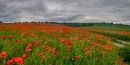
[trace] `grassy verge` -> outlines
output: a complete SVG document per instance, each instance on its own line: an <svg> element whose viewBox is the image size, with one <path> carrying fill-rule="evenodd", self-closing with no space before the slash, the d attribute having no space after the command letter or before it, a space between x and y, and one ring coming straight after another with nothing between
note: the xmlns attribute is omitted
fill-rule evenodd
<svg viewBox="0 0 130 65"><path fill-rule="evenodd" d="M130 36L126 35L122 35L113 33L105 32L100 32L89 30L95 33L102 34L106 36L107 36L117 39L126 41L130 41Z"/></svg>
<svg viewBox="0 0 130 65"><path fill-rule="evenodd" d="M130 65L130 46L128 45L124 46L126 47L119 48L120 53L119 54L120 56L124 58L124 62L128 64L129 65Z"/></svg>

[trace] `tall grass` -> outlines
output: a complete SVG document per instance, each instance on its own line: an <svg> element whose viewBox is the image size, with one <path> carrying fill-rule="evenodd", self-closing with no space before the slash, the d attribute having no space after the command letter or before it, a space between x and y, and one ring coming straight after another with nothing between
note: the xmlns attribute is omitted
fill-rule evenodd
<svg viewBox="0 0 130 65"><path fill-rule="evenodd" d="M8 64L8 61L12 59L14 60L15 57L21 57L23 62L22 61L22 65L120 65L124 63L122 61L118 61L120 57L118 55L118 50L116 46L114 46L110 40L104 36L97 34L92 33L72 32L62 32L56 31L52 32L42 31L44 32L36 31L25 31L27 32L19 31L15 31L1 30L0 32L0 36L6 36L6 39L4 39L0 38L0 53L2 52L6 52L7 55L6 58L3 58L1 54L0 57L0 65ZM22 56L24 54L28 55L26 56L27 57L23 59ZM29 51L27 51L27 49L28 45L31 50ZM13 65L18 64L17 62L13 61ZM8 37L10 36L14 37L11 39ZM32 44L32 46L29 46L29 44ZM19 41L16 41L17 40Z"/></svg>

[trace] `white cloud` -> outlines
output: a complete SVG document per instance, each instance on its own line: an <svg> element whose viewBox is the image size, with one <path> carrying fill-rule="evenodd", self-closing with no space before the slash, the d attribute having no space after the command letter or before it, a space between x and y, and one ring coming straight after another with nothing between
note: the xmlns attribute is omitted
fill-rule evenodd
<svg viewBox="0 0 130 65"><path fill-rule="evenodd" d="M20 20L25 21L32 21L32 20L36 21L40 21L44 19L46 19L48 21L54 21L74 22L88 22L99 21L97 22L103 21L110 22L108 21L114 22L129 23L130 21L130 0L0 0L0 20L7 21L16 21Z"/></svg>

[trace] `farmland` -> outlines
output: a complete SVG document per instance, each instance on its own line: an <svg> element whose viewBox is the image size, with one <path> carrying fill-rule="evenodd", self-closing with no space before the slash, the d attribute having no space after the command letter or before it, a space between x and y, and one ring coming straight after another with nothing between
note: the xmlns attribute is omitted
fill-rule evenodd
<svg viewBox="0 0 130 65"><path fill-rule="evenodd" d="M91 31L101 34L112 37L113 38L120 39L118 40L130 41L130 28L129 30L130 26L126 25L121 25L107 24L103 24L99 23L101 24L96 24L93 26L86 26L85 28L85 26L81 28L84 28L90 31Z"/></svg>
<svg viewBox="0 0 130 65"><path fill-rule="evenodd" d="M0 65L125 65L123 57L119 55L120 52L118 47L113 44L114 43L110 37L97 33L94 32L87 28L84 29L84 28L65 26L66 25L40 23L11 23L7 24L1 23L0 26Z"/></svg>

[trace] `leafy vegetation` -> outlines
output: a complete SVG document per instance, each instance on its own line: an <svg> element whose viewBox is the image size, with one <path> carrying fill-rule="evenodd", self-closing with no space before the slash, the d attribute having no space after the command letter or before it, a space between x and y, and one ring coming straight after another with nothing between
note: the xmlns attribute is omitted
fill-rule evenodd
<svg viewBox="0 0 130 65"><path fill-rule="evenodd" d="M84 30L80 29L65 26L46 24L40 24L42 25L36 24L26 24L26 26L24 22L24 25L19 23L20 24L16 23L18 24L13 24L3 25L1 29L0 27L0 37L1 35L0 42L0 64L3 65L7 64L8 65L120 65L124 64L124 62L119 60L121 59L123 60L118 54L118 48L111 43L113 43L110 38L106 37L107 36L102 35L87 31L82 31ZM20 30L16 30L16 28L18 29ZM35 25L36 28L34 28ZM9 29L4 29L7 28Z"/></svg>
<svg viewBox="0 0 130 65"><path fill-rule="evenodd" d="M130 46L128 45L124 47L119 49L120 52L119 55L124 58L124 62L128 63L129 65L130 63Z"/></svg>
<svg viewBox="0 0 130 65"><path fill-rule="evenodd" d="M103 34L103 35L107 36L121 40L128 41L130 41L130 36L126 35L115 34L113 33L106 32L102 32L92 31L99 34Z"/></svg>

